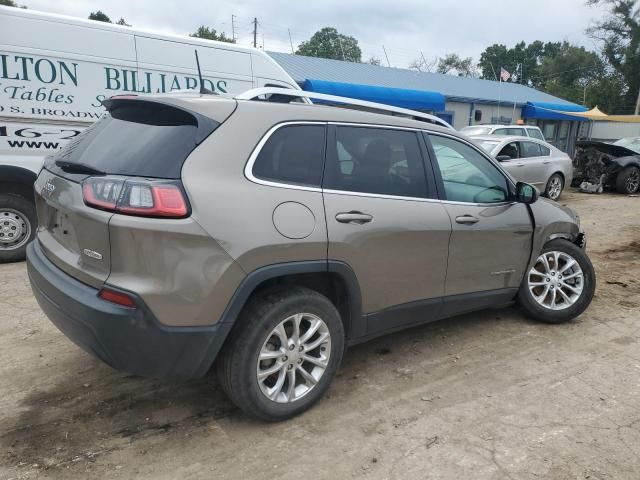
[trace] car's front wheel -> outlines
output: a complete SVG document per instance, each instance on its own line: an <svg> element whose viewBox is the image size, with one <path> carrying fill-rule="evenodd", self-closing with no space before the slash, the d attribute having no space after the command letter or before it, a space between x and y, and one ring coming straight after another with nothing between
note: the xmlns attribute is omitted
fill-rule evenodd
<svg viewBox="0 0 640 480"><path fill-rule="evenodd" d="M564 180L562 176L558 173L554 173L549 179L545 188L545 196L554 201L558 200L561 196L564 185Z"/></svg>
<svg viewBox="0 0 640 480"><path fill-rule="evenodd" d="M340 316L334 305L324 296L312 290L300 287L285 287L267 291L252 299L243 311L217 362L218 375L223 388L231 400L245 412L257 418L268 421L284 420L303 412L321 398L326 391L340 363L344 347L344 332Z"/></svg>
<svg viewBox="0 0 640 480"><path fill-rule="evenodd" d="M619 193L628 194L635 194L640 188L640 168L633 166L628 166L619 173L616 178L616 189Z"/></svg>
<svg viewBox="0 0 640 480"><path fill-rule="evenodd" d="M595 272L591 262L583 249L565 239L556 239L547 243L533 265L523 279L518 295L519 302L528 314L537 320L549 323L560 323L573 319L582 313L590 304L594 294L596 282Z"/></svg>

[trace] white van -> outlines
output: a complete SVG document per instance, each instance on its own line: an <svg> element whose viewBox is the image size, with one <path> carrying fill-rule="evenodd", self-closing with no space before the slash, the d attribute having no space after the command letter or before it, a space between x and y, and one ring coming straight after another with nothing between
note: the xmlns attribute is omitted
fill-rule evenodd
<svg viewBox="0 0 640 480"><path fill-rule="evenodd" d="M197 50L205 87L213 92L235 94L257 87L272 86L299 89L296 83L276 62L263 52L247 47L183 36L162 35L127 27L9 7L0 7L0 262L22 260L28 242L34 232L36 223L32 186L46 156L59 148L105 113L100 101L113 95L132 94L140 95L200 88L194 52Z"/></svg>

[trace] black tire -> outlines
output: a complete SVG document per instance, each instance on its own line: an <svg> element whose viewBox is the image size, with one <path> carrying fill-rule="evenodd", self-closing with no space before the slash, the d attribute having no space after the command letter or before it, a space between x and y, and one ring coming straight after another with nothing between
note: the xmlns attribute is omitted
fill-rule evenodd
<svg viewBox="0 0 640 480"><path fill-rule="evenodd" d="M553 200L556 201L561 197L564 186L564 177L559 173L554 173L549 179L545 187L544 196ZM560 190L558 194L554 197L550 192L552 186L554 181L560 181Z"/></svg>
<svg viewBox="0 0 640 480"><path fill-rule="evenodd" d="M340 316L334 305L326 297L308 288L294 287L279 287L257 294L245 307L224 346L217 360L217 372L221 386L231 400L246 413L255 418L266 421L281 421L302 413L309 408L324 395L340 363L344 348L344 330ZM330 354L326 369L315 386L308 391L304 396L289 403L279 403L270 399L261 391L257 377L257 364L260 350L274 328L285 319L296 313L309 313L317 316L323 320L328 328L331 340Z"/></svg>
<svg viewBox="0 0 640 480"><path fill-rule="evenodd" d="M563 252L569 255L575 259L582 270L584 282L582 292L574 304L566 308L559 310L552 310L539 304L534 298L532 293L529 288L528 282L529 272L526 272L518 293L518 301L528 315L536 320L547 323L562 323L573 319L580 315L590 305L595 291L596 283L596 277L593 265L583 249L572 243L563 239L556 239L547 243L539 254L555 251Z"/></svg>
<svg viewBox="0 0 640 480"><path fill-rule="evenodd" d="M616 191L622 194L633 194L640 190L640 168L633 166L628 166L618 173L616 180Z"/></svg>
<svg viewBox="0 0 640 480"><path fill-rule="evenodd" d="M25 198L16 194L0 194L0 236L0 263L21 261L25 259L27 244L34 238L37 224L37 220L34 203ZM9 235L15 235L21 228L24 228L19 241L10 243L3 242L2 239L7 239Z"/></svg>

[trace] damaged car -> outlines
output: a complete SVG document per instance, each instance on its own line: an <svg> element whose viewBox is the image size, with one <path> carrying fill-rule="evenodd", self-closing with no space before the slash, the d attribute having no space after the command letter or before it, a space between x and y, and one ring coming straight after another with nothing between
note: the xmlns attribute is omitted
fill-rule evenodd
<svg viewBox="0 0 640 480"><path fill-rule="evenodd" d="M614 189L621 194L633 194L638 192L640 188L640 153L619 144L612 144L596 141L577 141L576 146L576 152L573 163L574 169L574 177L572 185L587 193L601 193L606 189Z"/></svg>

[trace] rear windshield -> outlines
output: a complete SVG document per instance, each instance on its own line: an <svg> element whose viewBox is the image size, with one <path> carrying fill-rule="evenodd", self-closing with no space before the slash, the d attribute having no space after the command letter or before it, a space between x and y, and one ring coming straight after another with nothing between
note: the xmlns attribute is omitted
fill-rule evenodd
<svg viewBox="0 0 640 480"><path fill-rule="evenodd" d="M152 102L132 101L114 107L108 115L85 130L67 145L51 160L82 164L104 173L133 176L178 179L184 162L190 153L204 137L199 129L198 120L196 116L174 107ZM220 124L207 118L205 124L209 134Z"/></svg>

